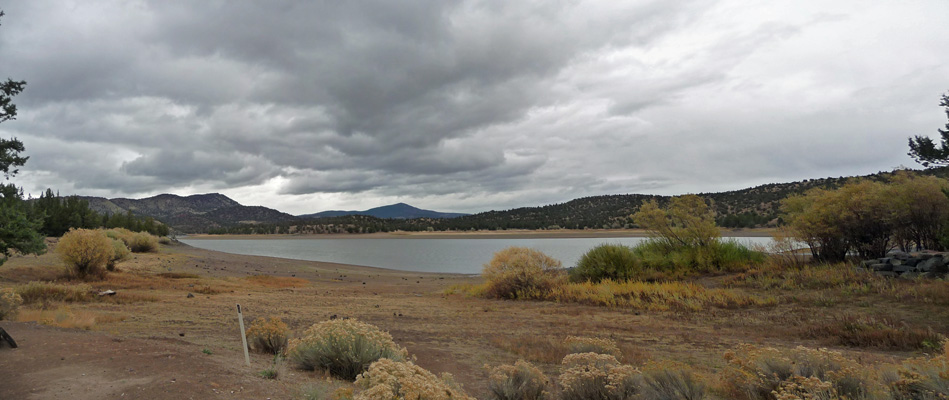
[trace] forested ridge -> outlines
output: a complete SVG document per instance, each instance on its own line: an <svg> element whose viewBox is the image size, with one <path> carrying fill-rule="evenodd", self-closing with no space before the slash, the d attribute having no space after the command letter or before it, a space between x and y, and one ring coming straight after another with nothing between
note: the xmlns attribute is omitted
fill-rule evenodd
<svg viewBox="0 0 949 400"><path fill-rule="evenodd" d="M366 233L396 231L453 231L526 229L530 230L551 229L627 229L636 227L630 217L644 201L653 199L663 206L672 197L640 194L618 194L586 197L550 205L490 211L448 219L423 218L409 219L385 219L362 215L353 215L293 221L274 224L241 224L208 229L209 233ZM716 215L716 221L719 226L731 228L745 228L775 226L782 224L780 208L780 201L792 195L802 194L813 188L836 189L852 179L862 178L874 181L884 181L890 178L894 172L881 172L861 177L835 177L784 183L772 183L734 191L698 194L710 204ZM949 176L949 168L944 167L925 170L910 170L914 174L938 176L944 178Z"/></svg>

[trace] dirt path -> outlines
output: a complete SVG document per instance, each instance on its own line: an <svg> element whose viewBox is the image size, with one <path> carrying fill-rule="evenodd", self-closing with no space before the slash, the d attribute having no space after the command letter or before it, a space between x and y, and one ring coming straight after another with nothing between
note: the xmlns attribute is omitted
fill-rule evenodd
<svg viewBox="0 0 949 400"><path fill-rule="evenodd" d="M30 323L2 322L0 325L18 341L19 348L0 347L0 398L5 399L175 399L275 398L290 398L295 394L284 382L252 377L252 367L245 367L236 354L206 355L189 343L166 339L123 339L97 332L63 329Z"/></svg>

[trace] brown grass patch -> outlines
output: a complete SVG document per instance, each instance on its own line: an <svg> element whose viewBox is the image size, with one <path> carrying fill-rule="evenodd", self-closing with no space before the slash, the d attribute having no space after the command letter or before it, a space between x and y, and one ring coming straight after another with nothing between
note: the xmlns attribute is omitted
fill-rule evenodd
<svg viewBox="0 0 949 400"><path fill-rule="evenodd" d="M21 310L17 316L17 320L23 322L30 322L34 321L42 324L64 328L89 330L95 327L97 320L100 316L95 312L80 310L73 310L68 307L61 307L55 310ZM108 317L109 322L113 322L115 317Z"/></svg>
<svg viewBox="0 0 949 400"><path fill-rule="evenodd" d="M855 347L874 348L889 350L899 350L938 349L945 337L929 328L924 329L911 327L888 319L860 318L847 316L832 321L815 324L801 328L804 337L829 340L833 344Z"/></svg>
<svg viewBox="0 0 949 400"><path fill-rule="evenodd" d="M266 275L254 275L243 278L248 282L257 285L270 288L292 288L309 286L310 282L306 279L293 277L281 277Z"/></svg>
<svg viewBox="0 0 949 400"><path fill-rule="evenodd" d="M224 291L219 289L213 288L209 285L205 285L203 286L199 286L195 287L193 291L197 293L208 295L212 295L220 293Z"/></svg>
<svg viewBox="0 0 949 400"><path fill-rule="evenodd" d="M564 339L545 337L534 335L521 335L517 336L509 335L497 335L490 337L489 342L493 346L517 355L522 358L529 361L551 364L559 364L565 356L571 352L570 343ZM622 361L633 364L640 364L649 359L648 355L640 348L627 343L619 343L617 356Z"/></svg>
<svg viewBox="0 0 949 400"><path fill-rule="evenodd" d="M496 347L515 354L529 361L539 362L552 364L559 363L569 351L569 350L562 340L533 335L507 336L498 335L492 336L489 340L492 345Z"/></svg>
<svg viewBox="0 0 949 400"><path fill-rule="evenodd" d="M172 279L198 279L201 277L196 274L180 272L164 272L156 274L156 275L163 278Z"/></svg>
<svg viewBox="0 0 949 400"><path fill-rule="evenodd" d="M14 287L15 292L21 296L25 304L49 302L86 302L92 300L93 296L93 289L87 284L68 285L55 283L34 281Z"/></svg>

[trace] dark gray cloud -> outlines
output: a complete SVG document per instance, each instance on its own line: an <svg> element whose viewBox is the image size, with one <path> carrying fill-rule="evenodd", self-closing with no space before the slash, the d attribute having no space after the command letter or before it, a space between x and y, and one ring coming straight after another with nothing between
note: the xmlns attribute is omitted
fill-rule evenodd
<svg viewBox="0 0 949 400"><path fill-rule="evenodd" d="M20 119L0 125L0 134L23 138L31 158L19 179L31 192L54 186L64 192L116 196L221 191L249 204L264 204L300 214L330 208L364 208L398 200L433 208L462 211L532 205L597 194L646 192L666 194L733 189L774 181L866 173L911 163L903 148L908 135L931 133L943 122L935 101L949 86L949 40L936 34L949 4L936 0L899 5L781 1L753 7L738 1L519 2L483 1L252 2L50 1L8 3L0 34L0 73L29 83L19 98Z"/></svg>

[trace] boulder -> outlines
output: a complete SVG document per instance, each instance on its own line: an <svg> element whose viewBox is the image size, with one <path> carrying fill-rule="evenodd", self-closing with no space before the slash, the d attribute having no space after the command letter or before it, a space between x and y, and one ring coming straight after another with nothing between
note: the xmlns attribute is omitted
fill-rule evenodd
<svg viewBox="0 0 949 400"><path fill-rule="evenodd" d="M907 272L902 274L898 277L905 279L916 279L921 275L915 272Z"/></svg>
<svg viewBox="0 0 949 400"><path fill-rule="evenodd" d="M876 264L871 264L870 268L875 271L891 271L893 270L893 266L891 264L887 263L878 263Z"/></svg>
<svg viewBox="0 0 949 400"><path fill-rule="evenodd" d="M901 273L905 273L913 271L915 271L915 267L910 266L906 265L894 265L892 269L893 272Z"/></svg>

